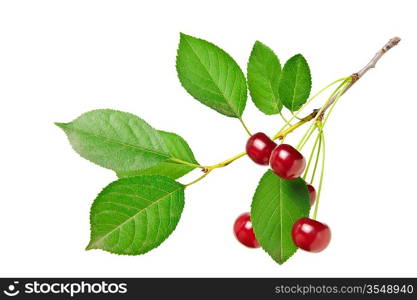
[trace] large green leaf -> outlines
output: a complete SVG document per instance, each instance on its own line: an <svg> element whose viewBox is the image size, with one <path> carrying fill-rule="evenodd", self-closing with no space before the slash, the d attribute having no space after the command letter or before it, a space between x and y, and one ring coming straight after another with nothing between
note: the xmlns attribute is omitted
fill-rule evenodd
<svg viewBox="0 0 417 300"><path fill-rule="evenodd" d="M118 171L126 171L142 169L146 169L170 158L170 154L158 132L149 125L143 120L133 114L112 110L105 109L103 110L94 110L86 113L69 123L56 123L56 125L62 128L65 132L74 150L83 157L103 167Z"/></svg>
<svg viewBox="0 0 417 300"><path fill-rule="evenodd" d="M182 213L184 205L184 185L166 177L154 175L144 175L135 177L120 179L107 186L98 196L93 203L90 216L91 226L91 238L86 250L95 249L101 249L112 253L128 255L136 255L145 253L159 246L175 229Z"/></svg>
<svg viewBox="0 0 417 300"><path fill-rule="evenodd" d="M251 220L255 235L262 248L277 262L281 265L296 252L297 248L292 241L291 232L292 226L298 219L308 216L310 208L309 199L309 195L306 184L303 179L299 178L294 180L285 180L280 178L269 169L261 179L254 196L251 208Z"/></svg>
<svg viewBox="0 0 417 300"><path fill-rule="evenodd" d="M169 177L174 179L179 178L196 168L195 167L179 162L178 160L182 161L186 163L194 164L198 164L191 149L185 140L180 136L176 134L168 132L162 131L158 131L169 151L171 156L171 158L147 169L142 170L126 171L121 171L116 174L121 178L147 174L157 174Z"/></svg>
<svg viewBox="0 0 417 300"><path fill-rule="evenodd" d="M279 59L271 49L259 41L256 41L253 47L249 60L247 69L248 85L252 100L259 110L268 115L279 113L282 108L282 104L279 98L279 82L281 71L281 67Z"/></svg>
<svg viewBox="0 0 417 300"><path fill-rule="evenodd" d="M240 118L246 105L247 95L246 81L243 73L238 65L229 54L210 42L187 35L181 33L177 57L176 65L179 78L183 86L195 99L226 116Z"/></svg>
<svg viewBox="0 0 417 300"><path fill-rule="evenodd" d="M297 54L288 60L284 66L281 73L281 77L279 87L279 91L280 99L284 106L293 112L298 110L307 100L310 94L311 88L312 83L310 70L307 62L301 54Z"/></svg>

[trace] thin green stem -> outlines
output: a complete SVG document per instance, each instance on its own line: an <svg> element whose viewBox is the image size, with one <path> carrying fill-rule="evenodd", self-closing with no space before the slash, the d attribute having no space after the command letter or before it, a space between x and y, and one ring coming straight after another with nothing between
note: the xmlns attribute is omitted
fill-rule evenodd
<svg viewBox="0 0 417 300"><path fill-rule="evenodd" d="M319 133L318 133L315 139L315 141L312 148L308 161L303 177L304 180L306 180L308 173L312 160L313 157L318 144L318 142L320 137Z"/></svg>
<svg viewBox="0 0 417 300"><path fill-rule="evenodd" d="M252 135L245 123L241 117L239 117L239 120L244 128L248 135L250 136Z"/></svg>
<svg viewBox="0 0 417 300"><path fill-rule="evenodd" d="M301 118L297 116L294 112L291 112L293 117L299 120L301 120Z"/></svg>
<svg viewBox="0 0 417 300"><path fill-rule="evenodd" d="M309 103L320 94L328 88L336 83L342 81L346 82L347 78L342 78L333 82L325 87L317 93L308 101L294 114L290 120L286 120L284 117L285 124L273 138L275 140L279 138L283 140L286 136L288 134L309 121L314 120L313 127L316 123L319 115L316 111L301 119L295 124L291 124L292 119L296 118L301 109ZM224 167L247 154L246 152L242 152L226 160L211 166L203 166L183 161L179 159L170 159L173 161L187 165L195 167L201 168L206 171L206 173L190 183L186 184L187 187L201 180L207 176L213 169ZM247 127L242 118L239 118L240 121L248 135L252 135L251 134ZM314 131L314 130L309 129L303 138L305 138L308 134L308 139ZM340 86L331 94L334 95L336 91L340 88ZM324 106L321 109L323 112ZM326 105L329 100L324 104ZM304 146L303 144L300 145Z"/></svg>
<svg viewBox="0 0 417 300"><path fill-rule="evenodd" d="M315 94L304 104L302 106L294 115L294 117L298 116L298 115L303 109L304 108L313 100L321 94L326 90L335 84L339 82L347 80L347 79L351 77L344 77L330 83L320 90Z"/></svg>
<svg viewBox="0 0 417 300"><path fill-rule="evenodd" d="M279 130L273 137L270 137L274 140L276 140L284 130L288 127L287 124L284 124ZM294 119L292 118L288 121L290 122Z"/></svg>
<svg viewBox="0 0 417 300"><path fill-rule="evenodd" d="M279 114L285 123L285 126L291 126L291 122L290 124L289 120L286 119L282 113L282 111L280 111Z"/></svg>
<svg viewBox="0 0 417 300"><path fill-rule="evenodd" d="M205 167L198 164L191 163L186 161L183 161L183 160L171 157L172 158L169 158L170 161L185 165L197 168L203 168Z"/></svg>
<svg viewBox="0 0 417 300"><path fill-rule="evenodd" d="M279 139L277 138L283 139L290 133L292 132L299 127L313 119L315 115L315 111L313 111L313 112L306 116L296 123L287 128L284 128L287 126L285 126L274 136L271 138L274 140Z"/></svg>
<svg viewBox="0 0 417 300"><path fill-rule="evenodd" d="M312 134L313 134L316 129L316 127L311 127L311 128L303 142L302 140L301 142L301 139L299 143L296 147L297 150L299 151L303 150L302 149L310 138Z"/></svg>
<svg viewBox="0 0 417 300"><path fill-rule="evenodd" d="M228 165L234 161L248 154L246 152L242 152L224 161L214 165L208 167L209 171L210 170L227 166Z"/></svg>
<svg viewBox="0 0 417 300"><path fill-rule="evenodd" d="M347 83L343 88L340 93L339 93L335 99L334 103L331 106L328 112L327 113L325 118L323 122L323 126L325 125L335 106L339 100L346 90L349 85L349 83Z"/></svg>
<svg viewBox="0 0 417 300"><path fill-rule="evenodd" d="M188 187L198 182L207 176L211 171L210 169L209 171L208 171L204 174L193 181L187 184L185 184L185 187Z"/></svg>
<svg viewBox="0 0 417 300"><path fill-rule="evenodd" d="M301 139L299 143L299 145L302 145L304 143L312 128L314 127L317 120L321 115L327 105L342 87L344 87L347 81L348 82L350 78L349 76L348 78L344 78L342 83L333 91L324 104L317 113L313 120L312 124L310 126Z"/></svg>
<svg viewBox="0 0 417 300"><path fill-rule="evenodd" d="M322 156L322 160L321 173L320 178L319 185L318 189L316 202L313 217L313 219L316 219L317 217L318 210L321 192L322 190L322 185L324 176L325 162L325 139L323 133L323 131L320 131L323 147Z"/></svg>
<svg viewBox="0 0 417 300"><path fill-rule="evenodd" d="M315 176L319 161L321 152L322 144L323 144L323 140L322 135L323 137L322 131L319 131L318 137L319 135L319 141L318 150L316 155L315 162L311 178L310 183L313 184Z"/></svg>
<svg viewBox="0 0 417 300"><path fill-rule="evenodd" d="M341 81L345 81L347 78L351 78L349 77L345 77L334 81L331 83L327 85L315 94L304 104L302 106L288 121L290 123L294 120L303 109L309 104L318 96L330 87L335 84ZM287 124L286 124L275 134L273 139L275 139L279 137L281 132L287 127Z"/></svg>

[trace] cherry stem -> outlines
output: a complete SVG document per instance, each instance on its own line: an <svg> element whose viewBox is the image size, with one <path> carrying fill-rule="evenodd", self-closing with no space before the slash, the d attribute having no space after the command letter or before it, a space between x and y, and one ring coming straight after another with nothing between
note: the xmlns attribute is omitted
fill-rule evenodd
<svg viewBox="0 0 417 300"><path fill-rule="evenodd" d="M319 141L320 136L321 135L317 134L309 157L305 172L304 173L303 179L306 180L308 173L312 160L313 157Z"/></svg>
<svg viewBox="0 0 417 300"><path fill-rule="evenodd" d="M195 180L185 185L187 187L194 184L198 182L208 175L212 170L219 168L224 167L228 165L234 161L248 154L246 152L242 152L224 161L214 165L210 166L201 166L201 167L205 174L199 177Z"/></svg>
<svg viewBox="0 0 417 300"><path fill-rule="evenodd" d="M299 143L296 148L299 150L303 147L310 137L311 135L311 131L315 129L314 127L318 119L319 118L323 118L323 115L325 111L326 107L328 107L328 103L332 102L336 95L339 95L339 90L346 85L347 82L349 82L350 78L347 78L334 90L326 101L324 105L315 113L313 122L308 129L301 139Z"/></svg>
<svg viewBox="0 0 417 300"><path fill-rule="evenodd" d="M184 185L186 187L188 187L198 182L207 176L211 171L212 170L209 170L204 173L206 174L204 174L193 181L189 183Z"/></svg>
<svg viewBox="0 0 417 300"><path fill-rule="evenodd" d="M293 125L285 131L284 131L287 126L287 124L284 125L271 139L275 140L281 137L284 138L286 134L290 133L291 132L305 123L311 120L316 116L317 112L317 110L313 110L313 112L306 116L307 117L302 118L294 125ZM329 84L323 88L318 92L311 97L296 113L290 118L289 123L294 120L303 109L313 100L322 93L333 85L341 81L345 81L347 79L345 78L341 78ZM284 136L282 135L285 134Z"/></svg>
<svg viewBox="0 0 417 300"><path fill-rule="evenodd" d="M249 136L250 136L252 135L245 123L241 117L239 117L239 121L240 121L243 127Z"/></svg>
<svg viewBox="0 0 417 300"><path fill-rule="evenodd" d="M323 133L320 129L318 135L319 141L318 146L318 150L315 157L315 161L313 171L311 176L310 183L313 185L316 172L317 169L320 156L323 144L323 140L322 135L323 137Z"/></svg>
<svg viewBox="0 0 417 300"><path fill-rule="evenodd" d="M296 147L297 150L300 151L301 151L310 138L312 134L313 134L317 127L315 126L311 127L310 127L305 134L306 136L304 139L304 141L300 140L299 144ZM312 124L314 124L318 122L317 120L316 122Z"/></svg>
<svg viewBox="0 0 417 300"><path fill-rule="evenodd" d="M321 192L322 190L322 185L324 176L325 162L325 140L323 132L321 128L319 128L320 132L319 132L322 145L322 162L321 171L318 189L317 193L317 197L314 212L313 217L314 221L317 217L318 210Z"/></svg>
<svg viewBox="0 0 417 300"><path fill-rule="evenodd" d="M286 119L282 113L282 111L280 111L279 114L284 122L285 122L285 126L290 126L292 125L289 120Z"/></svg>
<svg viewBox="0 0 417 300"><path fill-rule="evenodd" d="M299 120L301 120L301 118L297 116L294 112L291 112L293 117Z"/></svg>

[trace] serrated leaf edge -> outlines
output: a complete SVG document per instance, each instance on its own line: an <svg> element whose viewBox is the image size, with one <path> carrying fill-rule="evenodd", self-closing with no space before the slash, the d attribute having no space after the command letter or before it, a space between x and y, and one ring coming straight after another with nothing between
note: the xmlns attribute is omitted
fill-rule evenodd
<svg viewBox="0 0 417 300"><path fill-rule="evenodd" d="M304 56L302 54L298 53L289 59L285 64L287 64L291 59L295 59L296 58L301 57L302 59L306 64L308 68L309 82L309 88L310 92L309 93L311 92L312 82L311 71L309 67L308 63ZM295 92L293 92L293 94L291 102L291 108L290 108L286 106L289 110L293 112L299 109L302 105L296 109L294 109L294 100ZM293 90L295 91L297 84L298 71L297 73L296 71L296 77L295 84ZM297 63L297 72L301 64ZM285 65L284 64L283 71L285 67ZM284 106L286 105L282 102Z"/></svg>
<svg viewBox="0 0 417 300"><path fill-rule="evenodd" d="M279 59L275 52L270 47L258 40L256 40L253 46L248 60L247 67L247 85L252 101L259 110L263 113L267 115L273 115L278 114L282 111L283 105L279 97L279 93L277 96L273 92L274 98L278 98L278 100L281 104L281 108L279 104L274 105L276 109L277 112L268 112L264 110L259 106L257 102L253 101L253 97L249 82L249 65L256 45L259 44L269 49L275 56L276 57L281 68L281 73L282 71L282 67ZM273 90L272 87L271 85L271 90Z"/></svg>
<svg viewBox="0 0 417 300"><path fill-rule="evenodd" d="M104 249L93 245L97 243L92 243L91 238L85 249L86 251L93 250L101 250L109 253L118 255L123 256L136 256L145 254L159 247L175 230L179 222L173 227L172 232L168 235L166 239L161 240L159 244L152 248L144 252L138 253L129 254L125 253L120 253L113 251L110 249ZM141 175L127 178L122 178L115 181L106 186L97 196L94 200L98 199L103 193L113 185L121 181L121 180L125 180L129 179L130 180L135 177L153 177L166 178L172 180L178 184L179 188L173 191L168 194L164 195L163 199L168 195L181 190L184 191L186 186L168 177L159 175ZM95 201L94 201L91 207L90 212L90 227L93 227L92 220L92 210L95 205ZM156 201L149 206L151 206L157 202ZM132 216L127 220L129 220L135 216ZM101 237L100 240L101 240L105 237ZM159 201L163 198L161 198L157 201ZM182 210L180 216L181 218ZM138 213L135 214L136 217ZM111 232L115 231L113 229Z"/></svg>
<svg viewBox="0 0 417 300"><path fill-rule="evenodd" d="M282 265L294 255L298 250L298 248L290 255L285 259L282 259L278 260L273 257L272 256L264 247L260 244L261 247L264 252L268 254L269 257L280 265ZM274 174L272 170L270 169L267 171L266 171L258 182L258 184L255 190L254 196L255 195L256 195L258 191L259 188L260 190L260 184L259 184L268 173L270 172L273 174ZM251 206L251 213L252 211L253 205L253 201L252 199ZM256 238L256 233L254 228L254 233ZM282 229L282 224L281 226L281 231ZM282 252L281 250L281 256L282 254L283 250ZM281 194L281 189L280 192Z"/></svg>
<svg viewBox="0 0 417 300"><path fill-rule="evenodd" d="M180 41L177 49L176 62L176 68L179 80L181 85L187 92L191 96L205 106L210 108L226 116L240 119L246 106L247 96L247 89L248 89L245 75L240 67L233 57L224 50L215 44L206 40L188 35L181 32L180 35ZM241 99L237 106L239 108L243 101L244 102L241 111L237 111L232 107L228 101L225 101L233 114L231 114L225 111L220 112L218 109L215 109L202 102L201 100L196 98L188 92L181 79L179 75L179 70L178 61L180 45L182 40L185 40L186 37L188 37L205 42L217 48L225 55L233 61L238 67L238 72L240 72L244 79L245 85L245 89L241 89L246 91L246 97L240 97ZM225 99L228 99L224 95L220 88L216 85L220 95ZM214 83L216 81L212 80ZM192 48L191 46L190 44L190 48ZM197 57L199 60L198 56Z"/></svg>
<svg viewBox="0 0 417 300"><path fill-rule="evenodd" d="M135 118L137 118L146 123L146 124L157 132L159 131L155 129L145 121L139 117L134 114L122 111L110 109L98 109L94 110L91 110L79 116L72 121L67 123L61 122L54 122L54 124L65 132L68 141L72 148L81 158L85 159L90 162L103 168L117 172L120 171L135 171L133 170L116 170L108 168L101 166L90 159L86 158L76 151L72 144L68 134L66 130L68 130L72 123L83 115L89 113L97 111L107 111L119 113L127 114ZM159 141L164 148L165 152L161 152L150 150L146 148L141 147L134 145L123 143L101 136L94 135L84 131L77 128L72 127L71 129L90 136L97 138L103 139L109 141L113 143L140 150L147 152L153 153L165 159L161 161L166 161L172 158L163 139L158 133Z"/></svg>

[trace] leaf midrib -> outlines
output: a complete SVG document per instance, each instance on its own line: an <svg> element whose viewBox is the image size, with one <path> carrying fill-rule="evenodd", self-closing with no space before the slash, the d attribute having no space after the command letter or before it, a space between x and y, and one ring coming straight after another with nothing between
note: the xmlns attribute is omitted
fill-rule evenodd
<svg viewBox="0 0 417 300"><path fill-rule="evenodd" d="M108 141L108 142L132 148L134 149L152 153L160 156L165 157L168 159L172 158L172 157L163 152L159 152L154 150L149 149L136 145L125 143L106 137L90 133L75 127L69 125L72 123L68 124L65 124L66 127L83 134L100 139L102 139Z"/></svg>
<svg viewBox="0 0 417 300"><path fill-rule="evenodd" d="M276 94L272 84L273 80L276 75L274 73L269 76L269 73L267 68L264 64L260 64L260 67L265 75L266 80L272 95L273 100L276 105L276 109L280 108L279 107L279 96L277 95ZM278 63L279 65L279 60ZM281 73L281 70L280 71Z"/></svg>
<svg viewBox="0 0 417 300"><path fill-rule="evenodd" d="M238 117L240 116L238 112L236 112L229 102L229 100L222 91L217 83L214 79L212 75L209 71L205 64L202 61L197 53L194 49L193 47L187 39L184 39L184 40L188 45L192 51L194 55L198 60L200 63L202 65L212 81L219 92L219 93L223 98L226 102L229 107L236 117Z"/></svg>
<svg viewBox="0 0 417 300"><path fill-rule="evenodd" d="M272 79L271 81L268 77L267 83L268 82L269 87L271 91L272 96L273 104L275 107L275 109L279 111L279 99L275 93L272 86Z"/></svg>
<svg viewBox="0 0 417 300"><path fill-rule="evenodd" d="M291 105L292 111L294 111L295 92L298 86L298 80L299 74L300 62L301 61L297 60L296 65L295 79L295 83L293 89Z"/></svg>
<svg viewBox="0 0 417 300"><path fill-rule="evenodd" d="M259 66L253 66L259 70L253 70L253 72L255 72L265 80L267 84L267 87L269 87L270 93L272 94L271 101L272 99L272 104L275 110L280 111L279 102L280 102L279 97L275 92L272 85L274 75L272 77L268 75L268 71L264 64L260 62L253 61L253 64L257 64Z"/></svg>
<svg viewBox="0 0 417 300"><path fill-rule="evenodd" d="M94 242L89 244L86 249L92 249L92 247L98 246L99 243L104 239L109 236L117 230L119 229L129 222L133 219L143 211L150 208L151 207L163 199L180 190L183 189L183 186L179 186L178 188L169 193L162 196L155 201L141 209L136 213L117 226L109 232L98 239Z"/></svg>

